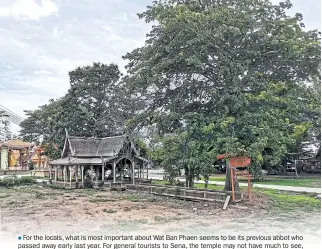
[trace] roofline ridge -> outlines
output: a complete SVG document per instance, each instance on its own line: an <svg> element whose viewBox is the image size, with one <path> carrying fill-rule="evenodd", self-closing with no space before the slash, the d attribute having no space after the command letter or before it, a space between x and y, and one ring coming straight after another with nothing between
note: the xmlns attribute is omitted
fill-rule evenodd
<svg viewBox="0 0 322 249"><path fill-rule="evenodd" d="M110 136L101 138L101 139L110 138L123 137L127 136L124 134L122 135L114 136Z"/></svg>

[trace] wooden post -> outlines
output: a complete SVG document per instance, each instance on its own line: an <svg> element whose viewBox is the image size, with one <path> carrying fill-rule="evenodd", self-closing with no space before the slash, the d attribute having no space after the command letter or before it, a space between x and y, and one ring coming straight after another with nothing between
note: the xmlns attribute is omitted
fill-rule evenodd
<svg viewBox="0 0 322 249"><path fill-rule="evenodd" d="M58 173L57 170L58 172L57 168L57 164L55 167L55 182L57 182L57 178L58 176L57 177Z"/></svg>
<svg viewBox="0 0 322 249"><path fill-rule="evenodd" d="M64 183L64 188L66 185L66 165L64 165L63 172L63 178L64 180L63 179Z"/></svg>
<svg viewBox="0 0 322 249"><path fill-rule="evenodd" d="M75 169L75 181L77 186L78 181L78 177L79 173L78 175L79 170L78 172L79 166L77 165Z"/></svg>
<svg viewBox="0 0 322 249"><path fill-rule="evenodd" d="M250 201L251 199L251 188L250 177L250 173L248 168L248 196Z"/></svg>
<svg viewBox="0 0 322 249"><path fill-rule="evenodd" d="M234 202L235 200L234 185L234 177L233 172L234 172L231 166L230 168L231 177L232 191L232 198Z"/></svg>
<svg viewBox="0 0 322 249"><path fill-rule="evenodd" d="M225 211L227 207L230 199L230 197L231 196L227 195L223 208Z"/></svg>
<svg viewBox="0 0 322 249"><path fill-rule="evenodd" d="M147 165L147 180L148 178L148 174L149 166L149 162Z"/></svg>
<svg viewBox="0 0 322 249"><path fill-rule="evenodd" d="M51 182L52 179L52 166L49 166L49 178Z"/></svg>
<svg viewBox="0 0 322 249"><path fill-rule="evenodd" d="M72 168L70 165L69 167L70 181L70 190L72 187Z"/></svg>
<svg viewBox="0 0 322 249"><path fill-rule="evenodd" d="M144 173L146 164L143 162L142 165L142 169L143 167L142 172L142 177L144 180Z"/></svg>
<svg viewBox="0 0 322 249"><path fill-rule="evenodd" d="M93 173L94 173L93 169L93 165L91 165L91 182L93 182Z"/></svg>
<svg viewBox="0 0 322 249"><path fill-rule="evenodd" d="M113 183L116 183L116 163L114 160L113 165Z"/></svg>
<svg viewBox="0 0 322 249"><path fill-rule="evenodd" d="M132 165L132 184L135 185L135 163L133 160Z"/></svg>
<svg viewBox="0 0 322 249"><path fill-rule="evenodd" d="M105 179L105 166L106 165L102 164L102 180L104 183Z"/></svg>
<svg viewBox="0 0 322 249"><path fill-rule="evenodd" d="M140 163L140 170L139 177L141 180L142 176L143 164L142 166Z"/></svg>
<svg viewBox="0 0 322 249"><path fill-rule="evenodd" d="M84 167L82 164L81 169L81 178L82 184L82 188L84 188Z"/></svg>

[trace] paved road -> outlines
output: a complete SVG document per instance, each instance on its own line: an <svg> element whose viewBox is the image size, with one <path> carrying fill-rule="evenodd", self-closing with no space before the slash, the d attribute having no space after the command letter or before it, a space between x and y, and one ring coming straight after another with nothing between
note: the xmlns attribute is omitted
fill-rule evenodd
<svg viewBox="0 0 322 249"><path fill-rule="evenodd" d="M257 188L262 188L279 190L283 191L298 192L312 193L321 194L321 188L298 187L292 186L271 185L261 184L253 183L255 184L252 184L252 187ZM163 178L163 170L149 170L149 179L158 180L162 180ZM225 185L225 182L221 181L210 181L207 183L211 184L223 186ZM247 183L239 183L240 186L248 186ZM37 179L37 183L38 182L48 181L48 180ZM205 182L201 180L197 181L194 182L203 184ZM186 180L182 179L178 179L183 182ZM0 178L4 177L6 176L0 176Z"/></svg>

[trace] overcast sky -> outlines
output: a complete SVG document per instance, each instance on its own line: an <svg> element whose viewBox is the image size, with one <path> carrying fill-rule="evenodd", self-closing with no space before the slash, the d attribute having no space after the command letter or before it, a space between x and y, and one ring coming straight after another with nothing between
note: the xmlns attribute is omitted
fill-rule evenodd
<svg viewBox="0 0 322 249"><path fill-rule="evenodd" d="M150 30L150 26L145 24L144 20L139 20L136 14L144 11L147 5L151 4L153 0L0 0L0 104L6 107L19 115L23 116L23 110L29 109L34 110L40 105L46 104L49 99L64 96L69 86L68 72L79 66L87 65L96 60L107 64L116 62L123 71L125 64L121 56L144 44L145 34ZM305 24L307 29L321 29L321 5L320 0L291 0L294 6L292 12L299 12L303 14ZM14 131L18 130L17 126L11 125Z"/></svg>

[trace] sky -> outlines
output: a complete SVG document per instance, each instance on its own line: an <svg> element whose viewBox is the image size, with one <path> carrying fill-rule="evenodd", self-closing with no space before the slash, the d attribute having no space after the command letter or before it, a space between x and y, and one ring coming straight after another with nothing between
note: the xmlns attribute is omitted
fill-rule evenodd
<svg viewBox="0 0 322 249"><path fill-rule="evenodd" d="M64 95L69 87L68 72L79 66L89 65L94 62L111 63L117 63L125 74L126 61L122 61L122 56L136 48L144 45L145 34L149 32L151 26L138 18L137 13L142 13L153 0L0 0L0 104L24 118L24 110L35 110L38 106L48 103L49 99L59 98ZM299 12L303 14L305 24L307 29L321 29L321 0L291 0L293 7L290 14ZM12 124L11 128L15 133L19 130L18 126ZM280 1L271 0L276 3Z"/></svg>

